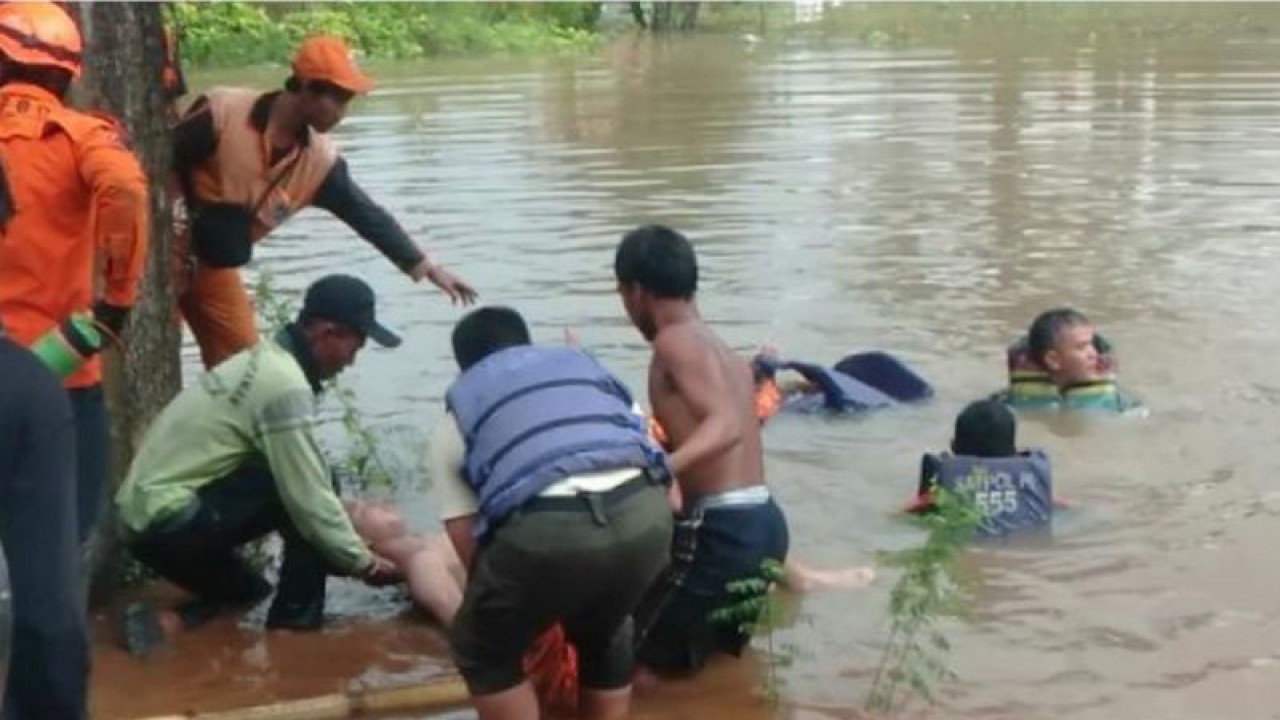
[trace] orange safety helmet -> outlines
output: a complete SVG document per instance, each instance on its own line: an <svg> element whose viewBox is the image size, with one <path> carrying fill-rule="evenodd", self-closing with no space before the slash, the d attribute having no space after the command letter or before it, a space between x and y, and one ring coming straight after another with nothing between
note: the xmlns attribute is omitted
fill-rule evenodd
<svg viewBox="0 0 1280 720"><path fill-rule="evenodd" d="M76 77L80 75L83 46L81 34L69 14L52 2L2 2L0 6L0 54L16 64L56 67L66 70Z"/></svg>

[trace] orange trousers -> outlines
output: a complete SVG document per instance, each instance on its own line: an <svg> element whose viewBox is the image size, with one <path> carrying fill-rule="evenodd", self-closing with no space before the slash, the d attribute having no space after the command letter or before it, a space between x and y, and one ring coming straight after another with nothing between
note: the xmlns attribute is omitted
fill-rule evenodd
<svg viewBox="0 0 1280 720"><path fill-rule="evenodd" d="M203 363L206 369L212 368L229 357L256 344L258 337L254 308L238 268L215 268L184 263L185 267L178 276L183 282L179 283L178 303L182 318L190 329L200 350Z"/></svg>

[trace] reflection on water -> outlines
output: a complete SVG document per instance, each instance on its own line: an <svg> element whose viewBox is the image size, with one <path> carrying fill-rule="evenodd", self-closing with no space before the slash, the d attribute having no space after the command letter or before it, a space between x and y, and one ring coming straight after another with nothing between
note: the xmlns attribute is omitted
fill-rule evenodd
<svg viewBox="0 0 1280 720"><path fill-rule="evenodd" d="M642 221L666 221L688 232L702 253L704 314L739 348L772 342L800 357L829 362L855 347L888 347L918 366L940 390L933 404L863 420L779 419L768 428L769 477L792 521L795 551L816 563L843 564L918 541L888 514L911 492L921 451L943 447L959 406L1002 383L1003 346L1040 308L1072 303L1097 318L1120 350L1122 376L1155 409L1149 421L1024 422L1021 440L1050 450L1062 494L1077 502L1049 547L980 549L969 555L976 606L972 622L948 628L959 681L935 716L989 718L1273 718L1280 662L1280 574L1258 570L1278 538L1277 461L1262 449L1276 438L1280 387L1267 370L1279 344L1267 310L1276 306L1279 76L1274 43L1257 42L1038 50L1010 37L952 50L878 51L827 40L750 44L727 38L653 44L627 40L582 60L442 62L390 74L339 132L358 178L445 261L480 286L485 301L518 306L551 343L568 324L638 389L648 350L627 324L612 290L612 249L623 230ZM174 658L139 666L105 650L96 667L98 717L126 717L181 707L218 707L329 692L351 680L438 673L446 661L438 631L395 616L400 605L352 584L334 583L340 627L319 637L269 639L227 626L186 639ZM293 292L330 268L357 271L374 283L407 342L396 352L369 350L348 381L379 423L425 434L452 375L447 333L460 313L427 288L415 288L333 219L310 212L262 245L259 259ZM870 591L806 597L800 621L780 634L801 649L783 675L786 717L857 717L886 629L888 576ZM708 678L642 701L640 717L765 717L755 660L719 666ZM408 505L423 526L431 513L419 496ZM367 627L349 622L370 610L381 619Z"/></svg>

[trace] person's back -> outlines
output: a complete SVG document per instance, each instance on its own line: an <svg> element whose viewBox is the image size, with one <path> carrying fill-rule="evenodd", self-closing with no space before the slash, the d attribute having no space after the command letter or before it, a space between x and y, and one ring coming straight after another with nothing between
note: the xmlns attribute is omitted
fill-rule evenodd
<svg viewBox="0 0 1280 720"><path fill-rule="evenodd" d="M0 427L0 544L8 564L13 601L13 644L2 718L84 718L89 659L85 612L80 591L80 561L76 530L74 424L70 403L55 377L33 355L0 333Z"/></svg>
<svg viewBox="0 0 1280 720"><path fill-rule="evenodd" d="M182 391L160 413L149 428L116 499L122 521L133 531L141 531L151 522L185 506L201 486L225 476L261 454L254 432L264 411L270 406L308 408L316 404L310 386L300 367L283 347L269 339L231 358Z"/></svg>
<svg viewBox="0 0 1280 720"><path fill-rule="evenodd" d="M16 211L3 233L15 242L0 244L0 313L17 342L27 345L74 313L87 310L92 303L92 267L98 252L107 250L107 274L112 277L113 304L127 308L134 300L134 284L140 275L145 254L138 245L97 248L94 237L95 224L114 223L126 237L145 233L138 225L146 217L134 215L133 208L145 202L145 187L135 159L121 150L116 132L106 123L65 109L57 97L34 84L12 83L0 87L0 153L8 170L10 191ZM103 174L117 173L135 181L130 189L140 194L132 197L109 196L107 208L116 216L96 217L93 188L80 171ZM97 363L91 363L68 383L74 388L93 384L99 379Z"/></svg>
<svg viewBox="0 0 1280 720"><path fill-rule="evenodd" d="M694 299L698 270L691 244L677 232L660 226L645 226L629 233L620 246L615 265L624 305L635 326L654 347L647 382L655 421L663 428L677 481L687 501L723 491L764 485L763 454L760 426L756 413L755 380L751 365L733 351L703 322Z"/></svg>
<svg viewBox="0 0 1280 720"><path fill-rule="evenodd" d="M521 315L508 308L482 308L463 318L454 329L453 346L461 373L446 394L448 413L432 434L429 467L441 497L441 516L458 555L470 569L466 590L449 635L455 659L482 719L538 717L537 700L526 675L531 644L549 628L560 623L581 657L581 711L585 717L614 718L626 715L633 664L632 639L627 619L665 564L673 526L663 486L669 478L664 455L649 437L626 387L593 357L578 348L533 346Z"/></svg>
<svg viewBox="0 0 1280 720"><path fill-rule="evenodd" d="M0 3L0 157L5 169L12 211L0 234L0 318L16 342L28 348L52 330L92 313L97 326L118 338L134 300L145 263L149 228L149 208L146 181L136 157L125 147L122 130L114 120L68 108L62 101L73 78L79 74L82 43L78 28L64 10L49 2ZM95 346L78 353L89 358L64 379L76 419L78 535L87 542L102 510L108 484L108 424L101 382L101 363Z"/></svg>
<svg viewBox="0 0 1280 720"><path fill-rule="evenodd" d="M927 453L923 456L916 502L908 509L917 513L931 509L934 489L939 488L945 491L969 496L983 516L976 531L980 537L1004 537L1011 534L1047 528L1051 525L1054 502L1051 466L1047 454L1037 448L1019 453L1016 447L1016 419L1011 409L1000 401L990 399L971 403L957 416L951 453Z"/></svg>
<svg viewBox="0 0 1280 720"><path fill-rule="evenodd" d="M654 414L666 431L669 444L674 448L686 447L708 420L719 414L724 424L732 424L741 439L721 452L690 464L679 473L678 480L686 501L696 501L699 497L729 490L764 484L762 435L755 410L755 388L753 374L748 364L731 349L699 318L692 318L686 322L659 329L654 339L655 355L674 359L675 364L657 360L650 368L649 387ZM691 388L681 381L681 373L691 370L707 383L700 391L690 392ZM706 398L708 392L718 393L718 398Z"/></svg>

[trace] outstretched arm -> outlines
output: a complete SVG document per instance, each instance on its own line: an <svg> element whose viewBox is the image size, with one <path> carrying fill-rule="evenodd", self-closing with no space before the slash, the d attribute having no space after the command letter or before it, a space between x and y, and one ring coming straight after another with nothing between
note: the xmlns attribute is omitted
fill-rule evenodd
<svg viewBox="0 0 1280 720"><path fill-rule="evenodd" d="M338 159L316 192L313 204L334 214L372 245L416 282L425 278L445 292L453 302L473 303L477 294L471 286L439 265L433 264L423 250L411 239L391 214L371 199L351 177L348 166L343 158Z"/></svg>

